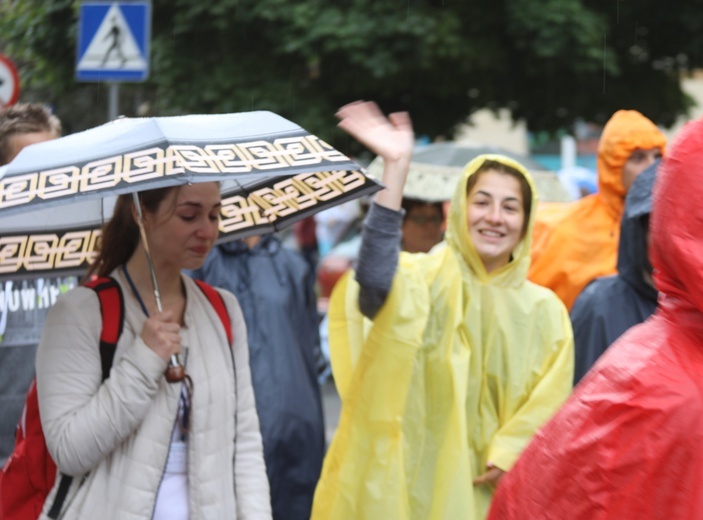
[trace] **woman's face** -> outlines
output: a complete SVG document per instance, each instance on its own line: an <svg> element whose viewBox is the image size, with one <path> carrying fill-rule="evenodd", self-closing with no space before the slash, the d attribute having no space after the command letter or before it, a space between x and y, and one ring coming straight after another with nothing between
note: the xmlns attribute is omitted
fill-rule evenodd
<svg viewBox="0 0 703 520"><path fill-rule="evenodd" d="M161 203L155 213L144 213L144 219L151 251L155 262L171 265L178 269L196 269L202 266L217 237L221 204L219 183L209 182L183 186L170 192Z"/></svg>
<svg viewBox="0 0 703 520"><path fill-rule="evenodd" d="M510 175L493 170L483 171L467 196L467 214L469 233L474 246L485 267L486 271L490 272L505 265L509 262L512 252L522 238L522 231L525 217L523 197L519 180Z"/></svg>

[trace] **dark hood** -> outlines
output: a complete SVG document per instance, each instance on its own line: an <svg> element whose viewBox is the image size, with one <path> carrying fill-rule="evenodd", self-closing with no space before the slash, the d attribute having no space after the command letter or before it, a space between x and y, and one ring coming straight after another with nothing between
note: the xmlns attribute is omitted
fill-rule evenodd
<svg viewBox="0 0 703 520"><path fill-rule="evenodd" d="M640 174L630 188L626 197L625 208L621 223L621 230L618 253L617 268L621 277L645 298L656 301L657 295L656 289L646 282L642 272L651 270L646 241L647 223L652 207L652 190L660 160Z"/></svg>

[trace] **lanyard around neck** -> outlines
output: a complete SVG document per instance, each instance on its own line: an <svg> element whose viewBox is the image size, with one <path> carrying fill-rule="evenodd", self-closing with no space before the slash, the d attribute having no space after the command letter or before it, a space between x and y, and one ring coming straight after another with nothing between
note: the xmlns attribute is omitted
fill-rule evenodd
<svg viewBox="0 0 703 520"><path fill-rule="evenodd" d="M145 315L149 318L149 314L144 302L140 295L140 294L135 285L126 268L126 265L122 264L122 270L129 285L134 295L141 307Z"/></svg>

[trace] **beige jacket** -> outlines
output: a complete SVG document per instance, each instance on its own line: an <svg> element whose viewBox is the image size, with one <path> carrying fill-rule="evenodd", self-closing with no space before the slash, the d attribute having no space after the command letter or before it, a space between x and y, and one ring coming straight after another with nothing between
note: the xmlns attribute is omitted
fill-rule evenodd
<svg viewBox="0 0 703 520"><path fill-rule="evenodd" d="M181 385L168 383L163 376L166 365L139 337L146 317L120 271L112 273L121 285L125 302L124 328L119 341L109 379L102 384L99 348L101 317L97 295L90 289L80 287L61 297L48 315L37 355L37 383L42 423L48 447L61 472L74 478L59 519L148 519L152 517L177 415ZM191 428L188 440L188 470L190 519L271 519L269 492L249 367L246 327L239 306L232 293L220 290L232 321L234 345L231 350L220 321L209 302L192 280L184 276L187 300L181 337L187 352L186 368L194 383ZM57 478L57 484L48 497L41 518L46 519L59 483Z"/></svg>

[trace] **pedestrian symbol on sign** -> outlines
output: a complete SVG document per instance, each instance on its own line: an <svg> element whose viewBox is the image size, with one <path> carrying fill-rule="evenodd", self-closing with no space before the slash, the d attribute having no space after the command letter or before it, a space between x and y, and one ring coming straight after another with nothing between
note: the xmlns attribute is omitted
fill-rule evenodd
<svg viewBox="0 0 703 520"><path fill-rule="evenodd" d="M78 70L100 69L107 70L114 69L141 70L146 68L146 64L141 52L123 15L117 4L112 4L110 8L78 64Z"/></svg>
<svg viewBox="0 0 703 520"><path fill-rule="evenodd" d="M105 67L109 57L113 50L116 51L121 61L121 67L123 67L128 61L123 52L121 46L121 31L116 17L112 17L112 26L109 33L105 39L112 38L112 43L102 60L101 67Z"/></svg>

